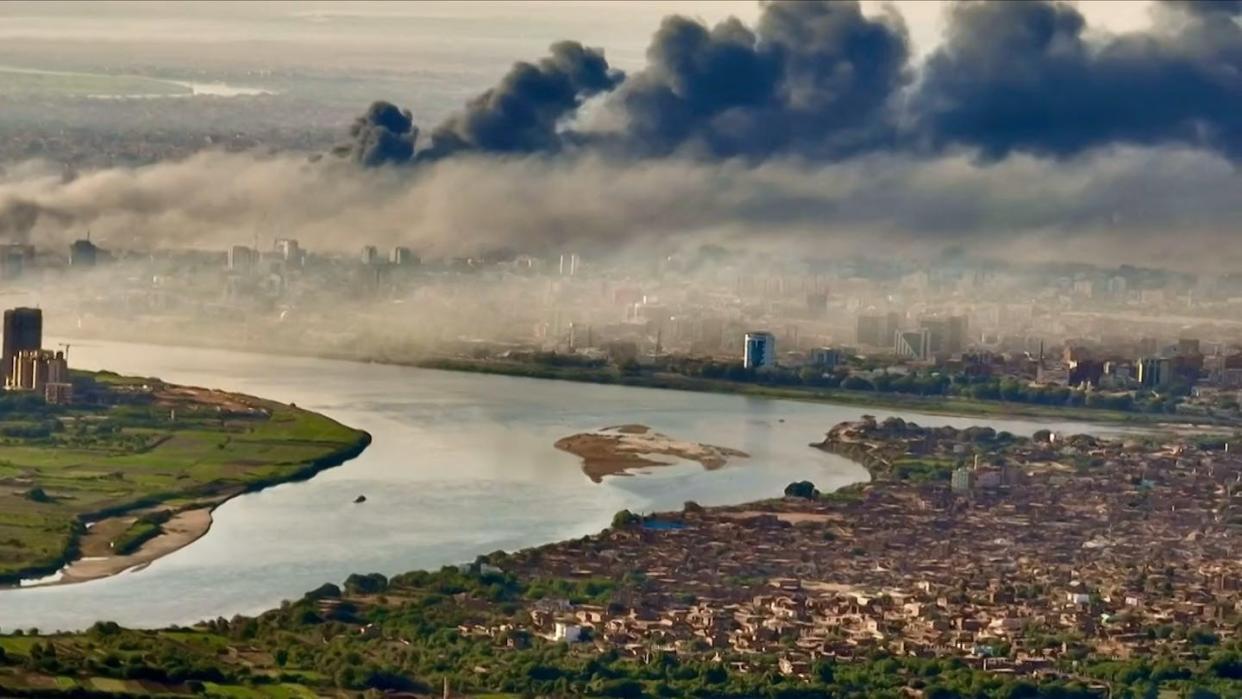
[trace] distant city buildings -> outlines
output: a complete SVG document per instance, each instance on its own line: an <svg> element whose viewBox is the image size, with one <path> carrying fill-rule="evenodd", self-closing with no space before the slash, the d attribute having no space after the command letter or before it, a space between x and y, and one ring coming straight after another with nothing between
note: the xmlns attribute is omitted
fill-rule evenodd
<svg viewBox="0 0 1242 699"><path fill-rule="evenodd" d="M43 393L49 383L68 383L68 368L64 353L40 349L18 351L14 359L14 366L8 388L12 390L23 390Z"/></svg>
<svg viewBox="0 0 1242 699"><path fill-rule="evenodd" d="M577 254L569 253L560 255L559 266L559 272L560 276L576 276L579 271L580 259Z"/></svg>
<svg viewBox="0 0 1242 699"><path fill-rule="evenodd" d="M239 273L249 273L254 271L258 266L260 255L258 251L252 248L239 245L235 245L229 249L227 258L228 270Z"/></svg>
<svg viewBox="0 0 1242 699"><path fill-rule="evenodd" d="M66 355L60 351L55 352L41 349L43 320L40 308L22 308L7 309L4 313L3 342L4 388L10 391L32 391L44 396L50 403L70 403L73 397L73 388L70 381Z"/></svg>
<svg viewBox="0 0 1242 699"><path fill-rule="evenodd" d="M34 261L35 251L33 246L21 244L9 244L0 246L0 280L7 281L17 280L23 276L28 261Z"/></svg>
<svg viewBox="0 0 1242 699"><path fill-rule="evenodd" d="M379 263L381 259L377 247L373 245L367 245L362 247L361 260L365 265L374 265Z"/></svg>
<svg viewBox="0 0 1242 699"><path fill-rule="evenodd" d="M888 312L883 314L871 313L864 313L858 317L856 327L856 340L858 344L870 347L891 347L896 333L900 328L901 316L895 312Z"/></svg>
<svg viewBox="0 0 1242 699"><path fill-rule="evenodd" d="M279 257L287 266L298 267L302 266L304 262L304 252L296 239L288 238L277 238L274 242L275 251Z"/></svg>
<svg viewBox="0 0 1242 699"><path fill-rule="evenodd" d="M1173 379L1172 362L1166 358L1143 358L1136 363L1137 371L1136 380L1145 387L1156 388L1167 384Z"/></svg>
<svg viewBox="0 0 1242 699"><path fill-rule="evenodd" d="M69 258L69 265L72 267L92 267L96 265L99 251L96 245L90 241L89 238L76 240L70 245Z"/></svg>
<svg viewBox="0 0 1242 699"><path fill-rule="evenodd" d="M744 337L744 352L743 363L745 368L752 369L758 369L776 366L776 338L772 333L761 331L747 332Z"/></svg>

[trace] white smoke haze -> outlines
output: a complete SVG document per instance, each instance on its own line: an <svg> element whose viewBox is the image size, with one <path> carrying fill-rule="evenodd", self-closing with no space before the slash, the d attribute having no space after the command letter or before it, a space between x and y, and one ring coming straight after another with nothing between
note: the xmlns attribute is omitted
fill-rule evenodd
<svg viewBox="0 0 1242 699"><path fill-rule="evenodd" d="M827 164L776 158L759 164L681 159L618 160L594 154L508 157L470 155L407 169L365 169L330 158L312 162L293 155L264 156L207 152L176 162L66 174L58 166L29 162L8 167L0 177L0 235L46 247L60 246L88 232L102 247L118 249L189 248L222 250L236 244L268 246L274 237L295 237L311 250L353 253L362 245L407 245L428 258L481 254L498 248L543 255L567 248L605 252L712 243L822 257L859 252L887 255L900 243L903 255L915 257L955 246L983 255L1029 260L1095 260L1102 264L1159 262L1187 268L1218 269L1236 263L1242 181L1232 163L1202 150L1167 148L1122 148L1096 151L1067 161L1018 155L987 164L962 154L919 159L887 153Z"/></svg>

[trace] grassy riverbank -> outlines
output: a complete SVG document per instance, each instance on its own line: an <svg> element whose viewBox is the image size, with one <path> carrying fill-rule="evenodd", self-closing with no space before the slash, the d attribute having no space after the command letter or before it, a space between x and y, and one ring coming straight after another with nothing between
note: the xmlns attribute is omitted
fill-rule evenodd
<svg viewBox="0 0 1242 699"><path fill-rule="evenodd" d="M432 369L649 388L733 394L768 398L822 402L890 410L905 410L936 414L984 417L1025 417L1054 420L1076 420L1140 425L1191 422L1190 418L1175 415L1132 412L1095 408L1040 405L1026 403L941 396L927 397L905 394L793 386L775 386L754 383L686 376L681 374L648 372L628 373L612 367L551 366L526 362L489 359L485 360L437 358L419 362L416 366Z"/></svg>
<svg viewBox="0 0 1242 699"><path fill-rule="evenodd" d="M111 544L119 552L136 549L158 534L160 520L170 512L213 506L241 492L307 476L355 456L369 441L369 435L307 410L249 396L175 386L155 380L79 373L74 376L85 401L70 408L43 406L24 398L0 415L0 584L53 572L75 557L86 523L123 514L136 517Z"/></svg>

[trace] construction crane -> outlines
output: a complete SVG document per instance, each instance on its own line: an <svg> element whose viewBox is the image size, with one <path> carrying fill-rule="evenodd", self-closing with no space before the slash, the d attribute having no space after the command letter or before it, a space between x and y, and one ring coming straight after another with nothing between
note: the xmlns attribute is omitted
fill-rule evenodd
<svg viewBox="0 0 1242 699"><path fill-rule="evenodd" d="M60 347L62 347L64 351L64 357L67 361L69 355L70 343L65 343L61 342L63 343L58 343Z"/></svg>

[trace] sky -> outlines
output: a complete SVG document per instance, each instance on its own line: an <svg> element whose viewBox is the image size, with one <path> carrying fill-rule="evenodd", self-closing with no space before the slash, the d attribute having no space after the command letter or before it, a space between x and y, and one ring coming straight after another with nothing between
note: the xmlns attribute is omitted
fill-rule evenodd
<svg viewBox="0 0 1242 699"><path fill-rule="evenodd" d="M447 0L435 2L245 2L211 3L156 2L0 2L0 39L42 39L148 43L170 41L204 44L240 41L302 42L343 41L373 37L379 22L384 36L396 42L403 36L412 41L445 39L435 34L448 26L453 30L451 39L464 49L475 48L490 54L489 45L516 51L511 60L540 51L553 41L566 37L604 48L613 63L623 68L639 67L652 32L666 14L681 14L714 23L732 15L751 23L760 15L758 2L723 0L629 0L563 0L540 2ZM875 16L891 4L906 19L916 57L928 54L943 37L945 1L937 0L863 1L864 12ZM1150 27L1151 2L1147 0L1091 0L1077 5L1093 27L1120 32ZM417 55L417 46L372 45L376 54Z"/></svg>

